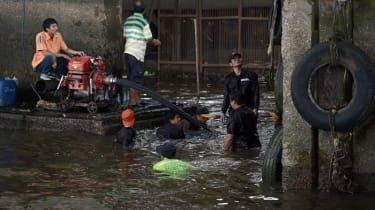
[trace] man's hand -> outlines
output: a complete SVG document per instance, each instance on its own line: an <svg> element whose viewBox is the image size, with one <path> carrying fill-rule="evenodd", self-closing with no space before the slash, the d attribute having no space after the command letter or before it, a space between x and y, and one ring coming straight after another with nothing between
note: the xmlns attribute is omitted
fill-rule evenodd
<svg viewBox="0 0 375 210"><path fill-rule="evenodd" d="M75 51L74 55L85 56L86 54L82 51Z"/></svg>
<svg viewBox="0 0 375 210"><path fill-rule="evenodd" d="M220 120L223 124L225 122L225 118L226 116L223 112L220 116Z"/></svg>
<svg viewBox="0 0 375 210"><path fill-rule="evenodd" d="M55 60L54 63L50 66L54 69L58 68L57 67L57 64Z"/></svg>
<svg viewBox="0 0 375 210"><path fill-rule="evenodd" d="M253 112L258 119L259 115L259 114L257 109L255 108L251 110L253 111Z"/></svg>
<svg viewBox="0 0 375 210"><path fill-rule="evenodd" d="M161 41L158 39L153 39L152 42L153 45L156 46L160 46L161 45Z"/></svg>
<svg viewBox="0 0 375 210"><path fill-rule="evenodd" d="M65 53L69 55L75 56L74 55L78 56L82 56L87 55L82 51L78 51L71 49L62 50L65 52L63 53Z"/></svg>

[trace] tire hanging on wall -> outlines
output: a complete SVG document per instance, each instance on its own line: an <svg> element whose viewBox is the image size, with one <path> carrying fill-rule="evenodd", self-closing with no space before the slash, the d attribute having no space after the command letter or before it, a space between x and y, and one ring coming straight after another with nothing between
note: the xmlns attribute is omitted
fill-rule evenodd
<svg viewBox="0 0 375 210"><path fill-rule="evenodd" d="M283 66L282 62L280 62L277 68L274 78L274 87L275 99L276 109L279 115L282 115L283 109Z"/></svg>
<svg viewBox="0 0 375 210"><path fill-rule="evenodd" d="M334 128L338 131L347 131L363 122L370 114L374 108L375 96L375 89L374 74L370 60L365 53L358 48L348 43L340 42L335 43L338 55L336 63L347 69L352 75L355 88L353 92L351 101L344 107L337 111L334 117ZM304 119L314 127L325 130L330 130L329 121L329 111L322 108L318 105L312 97L309 91L312 79L317 71L322 67L330 64L331 60L330 47L330 43L322 43L309 50L302 58L297 65L293 73L291 83L291 95L295 106L297 110Z"/></svg>
<svg viewBox="0 0 375 210"><path fill-rule="evenodd" d="M282 178L282 164L281 160L282 156L282 141L283 133L281 128L280 130L276 130L274 134L271 138L268 144L266 151L262 168L262 179L264 184L270 186L276 186L281 184Z"/></svg>

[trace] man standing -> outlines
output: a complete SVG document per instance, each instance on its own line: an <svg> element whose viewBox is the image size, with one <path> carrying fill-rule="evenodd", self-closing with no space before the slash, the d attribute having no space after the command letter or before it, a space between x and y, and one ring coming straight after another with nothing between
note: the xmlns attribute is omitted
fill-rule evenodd
<svg viewBox="0 0 375 210"><path fill-rule="evenodd" d="M227 126L227 133L224 144L224 151L228 151L231 147L233 151L244 151L253 148L257 148L261 146L257 133L256 125L257 121L256 117L253 111L248 108L244 103L245 101L243 95L239 92L232 92L230 95L230 104L233 110L229 122Z"/></svg>
<svg viewBox="0 0 375 210"><path fill-rule="evenodd" d="M232 72L225 77L224 98L223 102L222 107L221 121L224 122L225 116L228 110L230 103L229 95L233 92L241 93L244 97L244 104L253 111L256 116L258 114L259 102L259 89L258 76L256 73L242 70L241 65L242 67L241 58L241 54L237 52L232 52L229 58L230 65L232 70ZM230 114L232 110L229 110Z"/></svg>
<svg viewBox="0 0 375 210"><path fill-rule="evenodd" d="M127 73L127 79L134 82L139 83L143 77L144 71L144 59L147 46L147 42L155 46L158 46L162 43L157 39L153 39L152 33L148 22L143 16L144 6L143 2L139 0L134 1L134 14L126 19L124 26L124 36L126 40L124 55L126 65ZM137 105L140 101L138 92L134 89L130 89L130 105Z"/></svg>
<svg viewBox="0 0 375 210"><path fill-rule="evenodd" d="M58 26L56 20L52 18L48 18L43 21L43 31L36 35L36 51L33 58L32 63L33 70L41 73L40 78L44 80L50 80L51 76L60 77L64 70L66 70L67 63L70 59L70 55L85 55L84 51L76 51L68 48L62 36L58 31Z"/></svg>

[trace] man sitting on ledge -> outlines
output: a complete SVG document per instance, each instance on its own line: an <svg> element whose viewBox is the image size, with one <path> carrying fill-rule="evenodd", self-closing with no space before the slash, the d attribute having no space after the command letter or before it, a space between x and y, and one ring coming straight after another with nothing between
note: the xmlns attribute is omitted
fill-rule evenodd
<svg viewBox="0 0 375 210"><path fill-rule="evenodd" d="M36 36L36 51L33 58L32 63L33 70L41 73L40 78L44 80L49 80L53 77L60 77L67 67L68 60L70 60L70 56L77 55L85 55L84 51L76 51L68 48L62 36L58 31L58 26L56 20L52 18L48 18L43 21L43 31L38 33Z"/></svg>

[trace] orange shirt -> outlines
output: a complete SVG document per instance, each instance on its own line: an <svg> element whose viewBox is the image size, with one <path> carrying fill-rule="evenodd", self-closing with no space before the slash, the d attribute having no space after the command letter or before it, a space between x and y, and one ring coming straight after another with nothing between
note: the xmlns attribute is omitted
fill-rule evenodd
<svg viewBox="0 0 375 210"><path fill-rule="evenodd" d="M46 50L47 52L54 53L60 53L62 49L63 50L67 50L68 48L66 44L63 39L62 35L58 32L54 35L53 39L50 37L48 33L43 31L43 32L38 33L36 36L36 51L33 58L32 63L32 67L34 68L41 63L45 56L43 55L43 51Z"/></svg>

